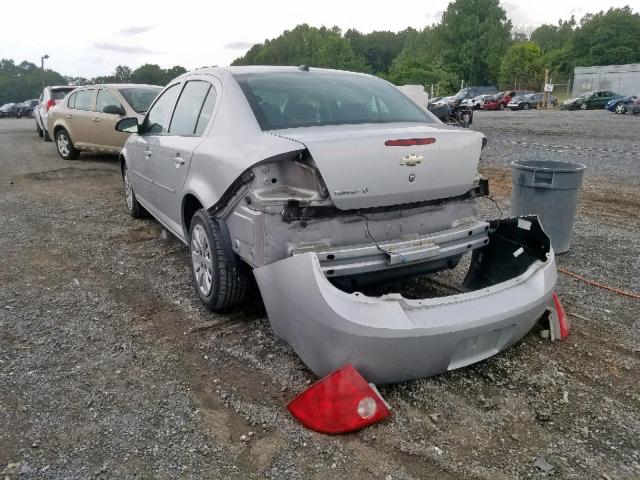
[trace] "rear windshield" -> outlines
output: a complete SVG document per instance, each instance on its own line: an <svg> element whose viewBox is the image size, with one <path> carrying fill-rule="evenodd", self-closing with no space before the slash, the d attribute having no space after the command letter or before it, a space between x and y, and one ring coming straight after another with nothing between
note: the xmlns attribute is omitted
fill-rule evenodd
<svg viewBox="0 0 640 480"><path fill-rule="evenodd" d="M64 98L67 94L76 88L77 87L72 87L68 88L59 88L51 91L51 98L55 100L60 100Z"/></svg>
<svg viewBox="0 0 640 480"><path fill-rule="evenodd" d="M121 88L119 91L129 105L138 113L142 113L146 112L153 101L162 89L161 87L132 87L128 88Z"/></svg>
<svg viewBox="0 0 640 480"><path fill-rule="evenodd" d="M409 122L422 123L434 123L433 119L393 86L380 79L344 73L317 73L300 71L302 72L280 72L239 74L233 75L241 87L262 129L267 130L313 126L349 124Z"/></svg>

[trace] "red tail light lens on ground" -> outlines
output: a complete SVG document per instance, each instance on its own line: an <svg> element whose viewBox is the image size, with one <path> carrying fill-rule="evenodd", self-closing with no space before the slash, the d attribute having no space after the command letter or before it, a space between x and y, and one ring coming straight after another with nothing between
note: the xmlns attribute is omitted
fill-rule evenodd
<svg viewBox="0 0 640 480"><path fill-rule="evenodd" d="M348 365L328 375L301 393L289 403L287 407L290 412L301 424L310 429L321 433L332 434L337 434L355 431L372 424L390 415L389 408L373 385L369 384L357 371L353 366Z"/></svg>
<svg viewBox="0 0 640 480"><path fill-rule="evenodd" d="M48 112L50 108L54 107L56 104L56 103L54 99L49 99L46 104L45 107L46 107L46 111Z"/></svg>
<svg viewBox="0 0 640 480"><path fill-rule="evenodd" d="M385 146L406 146L423 145L427 145L432 144L436 142L436 138L414 138L412 139L403 139L389 140L385 141Z"/></svg>
<svg viewBox="0 0 640 480"><path fill-rule="evenodd" d="M556 292L553 292L553 303L558 317L559 327L560 328L559 335L559 339L561 340L565 338L569 335L570 326L564 309L562 305Z"/></svg>

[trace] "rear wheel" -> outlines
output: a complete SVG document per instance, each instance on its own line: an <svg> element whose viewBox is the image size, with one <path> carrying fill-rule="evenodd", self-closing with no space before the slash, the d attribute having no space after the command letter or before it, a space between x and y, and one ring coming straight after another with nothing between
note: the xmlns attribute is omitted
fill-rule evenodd
<svg viewBox="0 0 640 480"><path fill-rule="evenodd" d="M192 275L193 282L200 299L208 309L215 311L230 308L242 302L246 294L248 283L248 268L233 251L226 227L208 213L204 208L196 212L191 220L189 241L191 257Z"/></svg>
<svg viewBox="0 0 640 480"><path fill-rule="evenodd" d="M36 130L39 137L43 137L44 133L37 122L36 120Z"/></svg>
<svg viewBox="0 0 640 480"><path fill-rule="evenodd" d="M501 110L505 110L503 109L505 108L503 103L500 103L498 107L500 111Z"/></svg>
<svg viewBox="0 0 640 480"><path fill-rule="evenodd" d="M74 160L78 158L80 152L76 149L68 133L65 129L59 129L56 134L56 146L59 154L63 159L68 160Z"/></svg>
<svg viewBox="0 0 640 480"><path fill-rule="evenodd" d="M620 114L625 114L626 112L626 106L622 103L617 103L615 107L615 113Z"/></svg>
<svg viewBox="0 0 640 480"><path fill-rule="evenodd" d="M527 103L526 102L523 106L524 111L525 110L529 110L531 109L531 105Z"/></svg>
<svg viewBox="0 0 640 480"><path fill-rule="evenodd" d="M132 184L129 170L125 162L124 164L122 173L124 184L125 196L126 200L127 208L130 214L134 218L140 218L145 217L149 214L146 210L136 199Z"/></svg>
<svg viewBox="0 0 640 480"><path fill-rule="evenodd" d="M49 142L53 141L48 132L45 127L44 129L43 127L43 137L45 142Z"/></svg>
<svg viewBox="0 0 640 480"><path fill-rule="evenodd" d="M588 105L586 103L582 103L584 104L581 104L580 109L582 110L586 110L588 109Z"/></svg>

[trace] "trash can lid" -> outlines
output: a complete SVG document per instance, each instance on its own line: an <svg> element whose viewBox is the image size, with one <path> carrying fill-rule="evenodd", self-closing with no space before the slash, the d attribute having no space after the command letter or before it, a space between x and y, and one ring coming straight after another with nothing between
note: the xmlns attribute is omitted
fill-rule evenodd
<svg viewBox="0 0 640 480"><path fill-rule="evenodd" d="M564 173L574 173L583 172L587 167L583 164L575 162L551 160L531 160L521 159L511 162L511 167L523 170L534 171L544 171Z"/></svg>

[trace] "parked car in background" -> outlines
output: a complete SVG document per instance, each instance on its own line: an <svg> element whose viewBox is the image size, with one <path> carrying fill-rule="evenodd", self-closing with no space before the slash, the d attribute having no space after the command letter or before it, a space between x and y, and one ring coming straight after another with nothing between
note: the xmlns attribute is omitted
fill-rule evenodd
<svg viewBox="0 0 640 480"><path fill-rule="evenodd" d="M481 109L485 99L491 96L490 94L483 94L474 97L470 99L466 99L461 102L461 106L475 110Z"/></svg>
<svg viewBox="0 0 640 480"><path fill-rule="evenodd" d="M473 99L473 98L483 94L494 95L497 93L497 88L494 86L474 86L468 87L462 89L453 96L449 98L449 103L452 104L458 105L464 100Z"/></svg>
<svg viewBox="0 0 640 480"><path fill-rule="evenodd" d="M59 155L65 159L76 159L82 151L97 151L119 153L129 135L116 130L115 125L122 117L135 117L141 120L162 87L152 85L126 84L101 84L81 87L73 91L49 112L47 129L52 133Z"/></svg>
<svg viewBox="0 0 640 480"><path fill-rule="evenodd" d="M544 106L544 93L530 93L532 94L518 95L512 98L507 107L512 110L528 110L534 108L540 108ZM557 106L557 98L549 93L547 100L549 105L554 107Z"/></svg>
<svg viewBox="0 0 640 480"><path fill-rule="evenodd" d="M47 128L47 123L49 110L62 100L67 94L76 88L75 86L46 86L43 90L39 98L39 102L35 109L33 114L36 126L36 130L39 136L44 138L45 141L51 141L51 137Z"/></svg>
<svg viewBox="0 0 640 480"><path fill-rule="evenodd" d="M513 97L520 95L520 96L532 93L534 92L525 90L523 91L507 91L501 92L484 100L482 107L482 109L487 110L502 110L507 107L507 106Z"/></svg>
<svg viewBox="0 0 640 480"><path fill-rule="evenodd" d="M605 108L610 111L619 114L624 114L630 109L630 105L640 98L640 94L637 95L624 97L616 97L612 99L606 104Z"/></svg>
<svg viewBox="0 0 640 480"><path fill-rule="evenodd" d="M148 212L189 247L192 280L199 299L211 310L225 309L242 302L253 270L274 332L290 343L302 360L320 377L350 363L371 383L391 383L437 374L486 359L520 340L546 311L552 300L557 274L550 242L535 217L487 222L476 216L477 198L489 193L477 169L485 137L478 131L447 127L385 80L370 75L304 67L247 67L205 68L182 75L165 86L141 122L139 116L121 119L116 128L132 134L122 150L121 165L127 209L135 218ZM465 252L474 252L464 289L450 298L408 299L393 291L381 297L360 292L367 282L404 278L454 267Z"/></svg>
<svg viewBox="0 0 640 480"><path fill-rule="evenodd" d="M33 116L34 109L38 105L39 101L38 99L30 99L32 100L27 100L19 104L18 105L17 118L28 117Z"/></svg>
<svg viewBox="0 0 640 480"><path fill-rule="evenodd" d="M0 118L12 117L16 117L19 108L17 103L7 103L1 106L0 107Z"/></svg>
<svg viewBox="0 0 640 480"><path fill-rule="evenodd" d="M566 100L561 104L560 109L573 110L579 109L583 110L604 108L610 100L617 98L622 98L622 96L609 90L604 90L600 91L588 92L579 97Z"/></svg>
<svg viewBox="0 0 640 480"><path fill-rule="evenodd" d="M636 100L629 104L628 108L634 115L639 114L640 114L640 95L636 96Z"/></svg>

